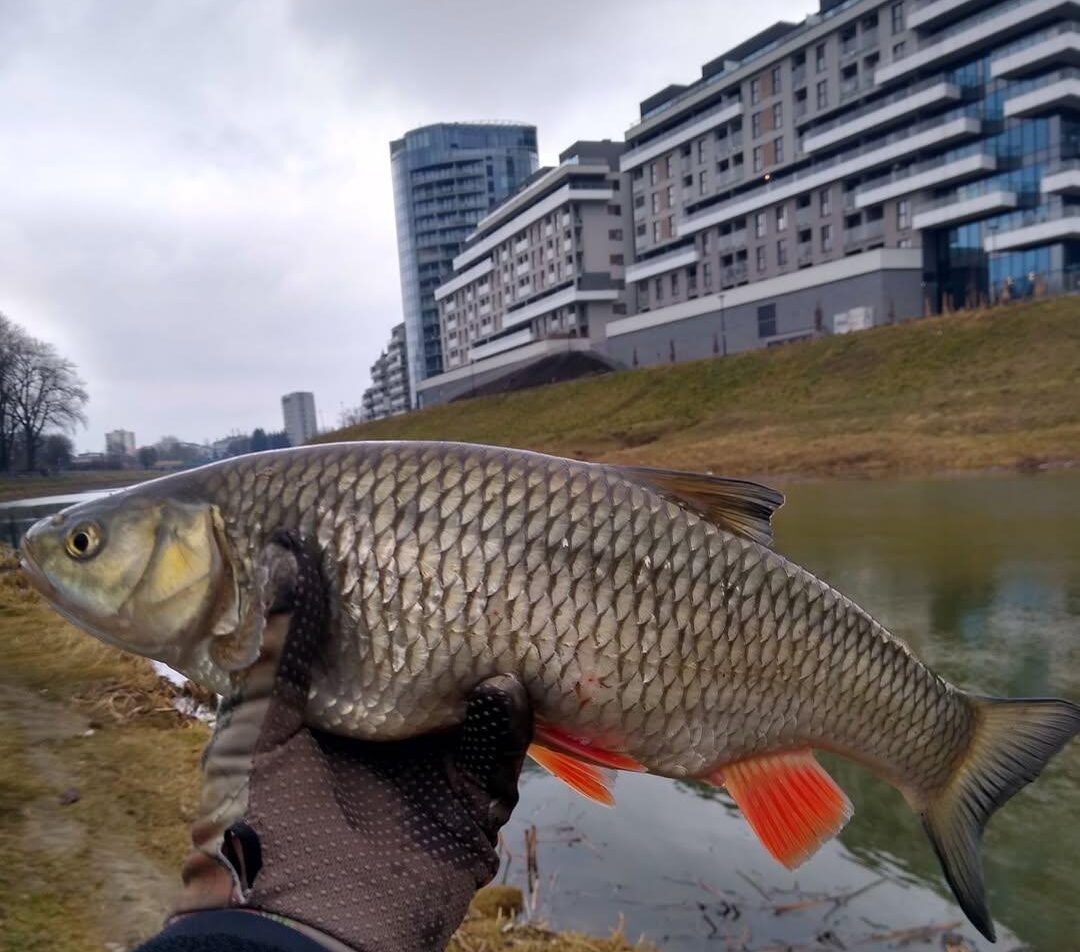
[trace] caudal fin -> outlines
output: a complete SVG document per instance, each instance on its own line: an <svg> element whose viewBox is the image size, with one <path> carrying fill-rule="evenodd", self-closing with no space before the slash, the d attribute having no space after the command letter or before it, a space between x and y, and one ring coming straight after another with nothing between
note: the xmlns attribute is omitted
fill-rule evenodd
<svg viewBox="0 0 1080 952"><path fill-rule="evenodd" d="M970 698L978 714L978 728L964 757L957 765L946 786L928 801L922 813L923 823L958 902L976 928L989 940L995 941L994 926L986 903L979 847L983 830L991 815L1025 785L1036 778L1049 760L1080 730L1080 706L1065 700L1045 699L1004 700L988 698Z"/></svg>

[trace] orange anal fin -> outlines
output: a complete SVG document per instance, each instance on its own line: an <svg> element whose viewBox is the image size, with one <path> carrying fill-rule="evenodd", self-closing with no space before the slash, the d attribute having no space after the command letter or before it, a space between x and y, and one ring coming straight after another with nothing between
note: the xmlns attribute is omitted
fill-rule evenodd
<svg viewBox="0 0 1080 952"><path fill-rule="evenodd" d="M725 786L768 852L788 868L793 869L809 859L818 848L840 831L853 814L849 799L816 760L811 750L804 749L754 757L726 764L710 776L711 781Z"/></svg>
<svg viewBox="0 0 1080 952"><path fill-rule="evenodd" d="M643 772L647 769L640 763L627 755L608 750L584 740L574 737L558 728L542 724L537 724L534 733L537 743L551 750L559 751L581 761L612 769L639 772Z"/></svg>
<svg viewBox="0 0 1080 952"><path fill-rule="evenodd" d="M544 747L534 743L528 749L528 755L541 766L573 789L587 798L607 806L613 806L615 801L611 789L614 779L610 772L594 765L585 763L567 754Z"/></svg>

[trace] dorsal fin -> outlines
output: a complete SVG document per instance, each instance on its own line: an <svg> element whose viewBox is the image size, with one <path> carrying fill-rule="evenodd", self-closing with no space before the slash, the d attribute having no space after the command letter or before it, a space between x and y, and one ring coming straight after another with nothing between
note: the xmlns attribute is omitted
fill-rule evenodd
<svg viewBox="0 0 1080 952"><path fill-rule="evenodd" d="M765 486L745 480L696 473L631 466L613 466L611 468L630 480L647 486L669 500L695 513L729 531L765 545L772 545L773 535L770 520L772 515L784 502L783 493Z"/></svg>

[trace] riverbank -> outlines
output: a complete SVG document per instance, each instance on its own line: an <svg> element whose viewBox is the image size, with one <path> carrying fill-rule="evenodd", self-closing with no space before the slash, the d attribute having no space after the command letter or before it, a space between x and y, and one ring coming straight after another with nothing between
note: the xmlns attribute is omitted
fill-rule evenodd
<svg viewBox="0 0 1080 952"><path fill-rule="evenodd" d="M629 371L450 404L328 433L320 439L439 439L508 445L579 458L778 478L879 477L1002 470L1034 470L1080 462L1080 298L1070 297L940 317L723 358Z"/></svg>
<svg viewBox="0 0 1080 952"><path fill-rule="evenodd" d="M197 804L199 755L208 735L206 725L180 715L173 706L175 693L145 661L114 650L67 625L26 586L9 550L0 555L0 640L4 659L0 669L0 780L0 952L121 952L153 934L160 926L176 888L180 863L187 850L187 828ZM481 894L450 948L456 952L494 952L495 948L524 952L624 952L634 947L618 936L602 939L549 931L539 925L515 921L506 910L520 906L517 890Z"/></svg>
<svg viewBox="0 0 1080 952"><path fill-rule="evenodd" d="M63 495L99 489L111 489L149 480L164 475L159 471L136 469L67 471L50 476L0 476L0 502L59 495Z"/></svg>

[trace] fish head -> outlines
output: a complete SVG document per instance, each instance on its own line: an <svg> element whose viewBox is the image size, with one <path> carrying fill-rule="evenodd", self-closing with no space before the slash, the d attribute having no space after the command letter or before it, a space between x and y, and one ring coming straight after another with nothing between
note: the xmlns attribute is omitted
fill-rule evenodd
<svg viewBox="0 0 1080 952"><path fill-rule="evenodd" d="M22 568L28 580L62 615L109 645L175 665L184 663L197 643L204 640L228 585L228 570L221 551L216 510L208 503L156 498L135 493L122 493L80 504L38 521L25 535L20 546Z"/></svg>

